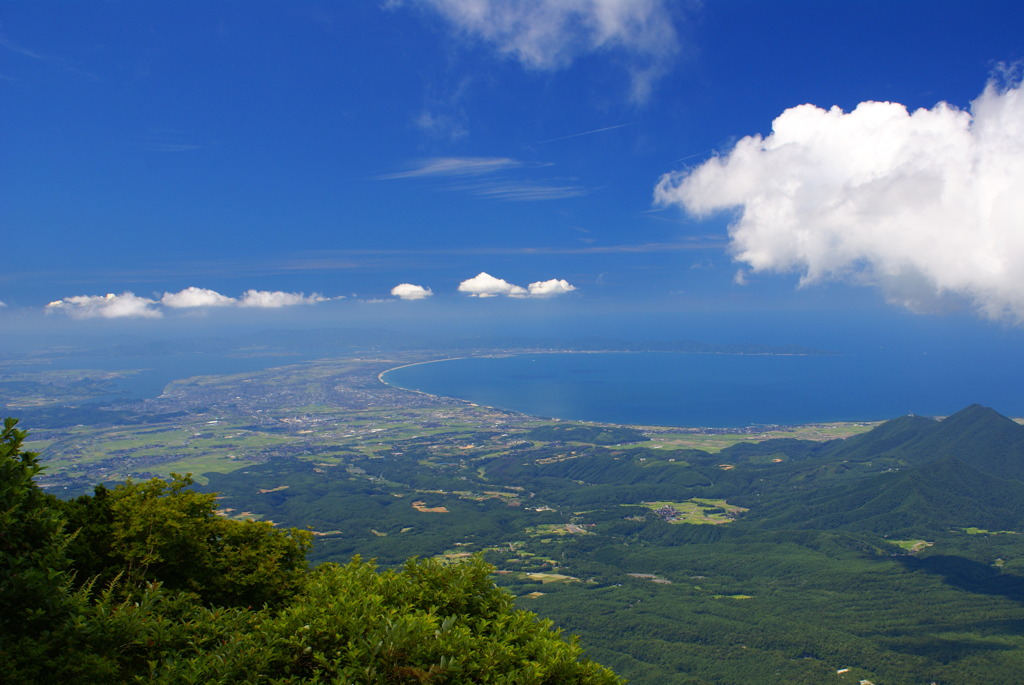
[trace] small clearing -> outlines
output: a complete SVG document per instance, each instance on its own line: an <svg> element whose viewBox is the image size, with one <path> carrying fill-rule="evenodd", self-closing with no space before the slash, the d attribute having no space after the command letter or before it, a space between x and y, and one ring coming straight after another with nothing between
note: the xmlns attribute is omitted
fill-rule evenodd
<svg viewBox="0 0 1024 685"><path fill-rule="evenodd" d="M411 506L417 511L425 513L449 513L449 510L445 506L433 507L428 507L424 501L418 500L411 503Z"/></svg>

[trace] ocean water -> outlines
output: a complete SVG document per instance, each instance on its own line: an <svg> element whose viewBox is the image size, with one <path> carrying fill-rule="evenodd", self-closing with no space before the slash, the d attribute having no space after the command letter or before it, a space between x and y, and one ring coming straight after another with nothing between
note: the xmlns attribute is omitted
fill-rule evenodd
<svg viewBox="0 0 1024 685"><path fill-rule="evenodd" d="M652 353L561 353L455 359L409 366L386 372L384 381L397 386L544 417L641 425L705 427L740 427L762 424L795 424L888 419L907 414L945 416L973 403L985 404L1008 416L1024 416L1024 364L997 363L981 355L966 355L957 350L933 351L880 349L856 353L810 356Z"/></svg>
<svg viewBox="0 0 1024 685"><path fill-rule="evenodd" d="M622 354L543 354L467 359L416 365L387 373L388 383L545 417L644 425L723 427L885 419L911 413L933 416L948 415L971 403L985 404L1008 416L1024 417L1024 328L985 322L969 315L916 317L895 309L891 312L826 309L812 312L746 311L607 313L528 320L508 315L504 331L477 321L478 330L452 332L455 338L473 333L523 348L529 340L552 347L590 336L637 341L693 340L710 345L797 345L831 353L811 356L640 353ZM47 353L35 350L58 349L49 338L15 350L9 337L0 336L0 369L5 355L16 361L10 370L81 369L139 370L116 381L106 402L158 396L169 381L195 375L241 373L344 354L347 349L378 343L375 330L368 343L358 331L337 330L310 336L303 332L240 333L234 337L164 339L120 338L74 339L60 343L71 351ZM413 338L438 334L436 329L398 331ZM438 350L467 348L440 344ZM22 366L18 355L36 362Z"/></svg>

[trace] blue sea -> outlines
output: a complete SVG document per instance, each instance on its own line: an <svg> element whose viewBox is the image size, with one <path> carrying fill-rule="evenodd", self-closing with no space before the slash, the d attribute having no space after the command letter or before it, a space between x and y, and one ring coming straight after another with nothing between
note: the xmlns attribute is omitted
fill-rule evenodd
<svg viewBox="0 0 1024 685"><path fill-rule="evenodd" d="M984 357L939 348L932 352L885 348L868 352L812 356L652 353L560 353L454 359L410 366L388 371L384 380L393 385L543 417L641 425L704 427L741 427L763 424L786 425L840 421L863 421L887 419L907 414L945 416L973 403L985 404L1008 416L1024 416L1024 364L997 364Z"/></svg>
<svg viewBox="0 0 1024 685"><path fill-rule="evenodd" d="M970 316L915 317L898 310L884 316L871 309L809 312L685 312L562 316L529 320L508 315L503 331L490 322L472 322L478 329L459 330L452 335L489 334L491 340L550 340L548 347L588 336L637 341L698 341L705 345L799 346L827 353L807 356L656 353L557 353L463 359L416 365L387 372L385 378L394 385L545 417L642 425L726 427L888 419L906 414L944 416L977 402L1008 416L1024 417L1024 328L982 322ZM238 339L146 340L75 341L68 354L42 352L41 363L9 367L15 370L70 369L139 370L114 382L109 401L156 397L171 380L195 375L241 373L325 357L323 339L350 346L359 344L359 336L342 331L320 335L239 334ZM415 335L438 333L423 326ZM260 352L267 356L238 356Z"/></svg>

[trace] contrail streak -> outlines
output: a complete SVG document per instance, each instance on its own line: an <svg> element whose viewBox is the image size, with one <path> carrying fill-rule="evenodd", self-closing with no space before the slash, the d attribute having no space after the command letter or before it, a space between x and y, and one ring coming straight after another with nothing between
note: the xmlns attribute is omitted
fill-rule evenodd
<svg viewBox="0 0 1024 685"><path fill-rule="evenodd" d="M597 129L579 133L572 134L542 141L535 144L544 144L593 134L612 130L634 125L637 122L629 122L631 123L620 124Z"/></svg>

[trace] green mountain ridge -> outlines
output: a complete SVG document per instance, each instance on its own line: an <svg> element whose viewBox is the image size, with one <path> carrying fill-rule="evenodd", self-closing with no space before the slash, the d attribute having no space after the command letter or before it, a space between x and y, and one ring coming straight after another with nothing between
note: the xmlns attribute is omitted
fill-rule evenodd
<svg viewBox="0 0 1024 685"><path fill-rule="evenodd" d="M1015 528L1024 525L1024 428L991 409L974 404L940 421L914 416L901 417L885 423L868 432L845 440L824 443L816 450L799 446L792 452L804 458L791 464L789 471L805 476L797 493L783 491L761 498L760 506L749 515L748 521L767 528L792 527L802 529L866 531L884 535L936 534L953 528L974 527L986 529ZM850 462L873 465L875 473L861 472L849 466ZM737 501L749 502L750 496Z"/></svg>
<svg viewBox="0 0 1024 685"><path fill-rule="evenodd" d="M987 529L1018 528L1024 526L1024 485L1016 481L1007 481L982 472L953 457L944 457L920 467L837 484L808 497L795 504L785 497L761 509L752 519L769 528L793 527L801 529L866 531L888 536L936 534L955 528L972 526Z"/></svg>

